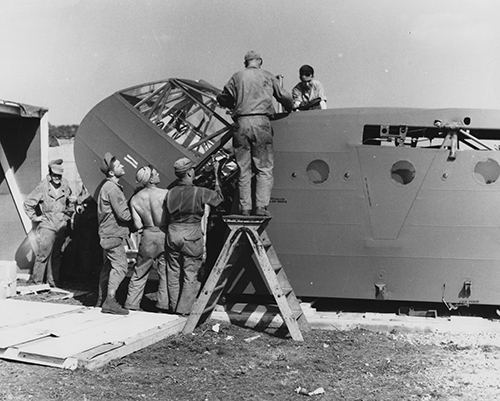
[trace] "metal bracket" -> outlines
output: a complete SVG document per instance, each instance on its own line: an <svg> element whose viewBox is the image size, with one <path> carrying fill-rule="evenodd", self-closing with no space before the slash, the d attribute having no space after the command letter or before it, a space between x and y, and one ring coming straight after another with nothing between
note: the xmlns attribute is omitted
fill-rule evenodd
<svg viewBox="0 0 500 401"><path fill-rule="evenodd" d="M449 311L456 310L461 306L464 306L469 307L470 305L470 301L468 300L462 301L454 304L445 300L445 293L446 283L444 283L443 286L442 297L442 301Z"/></svg>
<svg viewBox="0 0 500 401"><path fill-rule="evenodd" d="M384 283L375 283L375 298L378 299L385 299L386 295L386 284Z"/></svg>

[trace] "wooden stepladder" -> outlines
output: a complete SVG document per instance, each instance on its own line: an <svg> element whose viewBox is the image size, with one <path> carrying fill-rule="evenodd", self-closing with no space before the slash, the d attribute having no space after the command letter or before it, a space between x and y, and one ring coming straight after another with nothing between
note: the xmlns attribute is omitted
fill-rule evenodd
<svg viewBox="0 0 500 401"><path fill-rule="evenodd" d="M228 226L230 231L221 252L202 289L194 304L183 330L184 334L192 333L201 318L206 319L215 307L227 283L230 268L237 265L238 259L243 256L244 250L251 252L253 260L271 294L273 295L281 313L283 320L287 327L292 338L297 341L303 341L302 332L310 329L309 325L297 298L267 234L265 229L271 217L255 216L223 216L224 221ZM248 241L249 247L244 245L244 241Z"/></svg>

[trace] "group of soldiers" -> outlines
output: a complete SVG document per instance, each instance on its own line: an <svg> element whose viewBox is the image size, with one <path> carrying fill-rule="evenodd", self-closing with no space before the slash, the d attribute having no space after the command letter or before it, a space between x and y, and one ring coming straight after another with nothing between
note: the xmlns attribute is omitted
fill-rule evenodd
<svg viewBox="0 0 500 401"><path fill-rule="evenodd" d="M125 173L125 168L120 160L107 151L102 161L101 170L105 176L97 198L98 233L104 256L104 262L100 272L96 306L100 307L103 313L127 315L130 310L141 310L140 305L150 270L156 261L159 280L156 306L161 311L185 315L189 314L201 284L199 275L204 253L204 234L200 225L207 206L217 207L223 200L217 173L214 190L193 185L195 174L193 162L187 158L178 159L173 166L178 184L169 190L158 187L160 175L153 166L145 166L136 171L136 179L139 189L128 201L120 184L120 179ZM37 240L36 261L29 281L37 285L45 280L54 287L59 275L61 245L67 235L68 222L79 201L73 197L67 181L62 177L63 167L61 159L49 163L49 174L27 198L24 204L26 212L36 225ZM126 246L131 230L141 234L136 263L128 287L125 308L116 301L116 293L128 271ZM215 172L218 172L218 162L214 163Z"/></svg>
<svg viewBox="0 0 500 401"><path fill-rule="evenodd" d="M217 207L223 200L218 174L218 162L214 162L215 190L192 185L195 174L193 161L185 157L176 161L173 166L178 184L169 190L157 187L160 182L160 174L151 164L136 171L136 180L140 189L127 201L119 181L126 172L121 161L107 151L102 161L101 170L105 176L97 198L98 233L104 256L104 262L100 272L97 305L105 313L126 315L131 310L139 310L146 283L152 266L156 261L159 280L157 305L158 310L183 315L189 314L201 286L200 270L204 253L204 235L201 224L207 205ZM238 182L239 196L239 214L244 215L270 216L268 210L273 182L273 134L269 116L274 115L273 97L288 111L297 110L316 99L315 108L326 108L326 97L321 83L314 79L314 69L306 64L299 69L300 82L292 89L292 96L282 88L276 76L262 69L262 58L256 51L248 51L244 58L245 68L232 76L217 99L221 106L231 109L235 125L233 140L234 155L240 171ZM27 198L24 204L26 212L36 225L37 241L36 258L30 282L41 283L44 279L54 287L59 273L61 246L66 237L68 222L79 203L63 176L62 159L49 163L49 174ZM141 233L136 266L131 277L124 307L116 299L116 293L128 270L126 242L131 230ZM255 172L255 195L251 190L252 173Z"/></svg>
<svg viewBox="0 0 500 401"><path fill-rule="evenodd" d="M99 292L97 306L101 306L104 313L127 314L129 310L140 310L140 304L150 270L156 259L159 278L158 297L156 307L161 310L182 315L189 314L201 284L199 273L202 263L204 245L201 221L205 211L205 205L216 207L222 202L223 198L217 173L215 181L215 190L192 185L195 174L193 162L187 158L181 158L174 163L174 171L177 178L177 185L169 190L158 188L160 180L158 171L152 166L144 166L137 171L136 180L143 188L134 194L128 203L119 183L120 178L125 174L124 165L115 157L106 152L101 171L106 175L106 180L100 189L97 202L100 244L104 252L104 262L99 281ZM127 274L128 266L125 244L131 223L134 230L138 230L141 235L136 266L130 280L125 307L121 306L116 299L116 291Z"/></svg>

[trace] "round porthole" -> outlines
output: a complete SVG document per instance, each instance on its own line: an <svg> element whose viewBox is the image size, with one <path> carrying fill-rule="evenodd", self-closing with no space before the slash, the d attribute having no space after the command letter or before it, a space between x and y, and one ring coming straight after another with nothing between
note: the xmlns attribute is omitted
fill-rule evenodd
<svg viewBox="0 0 500 401"><path fill-rule="evenodd" d="M416 170L412 163L405 160L401 160L395 163L394 163L391 169L391 176L392 180L393 180L399 184L406 185L412 182L415 177Z"/></svg>
<svg viewBox="0 0 500 401"><path fill-rule="evenodd" d="M309 163L306 169L307 174L309 181L315 184L319 184L324 182L328 179L330 171L328 164L325 161L317 159Z"/></svg>
<svg viewBox="0 0 500 401"><path fill-rule="evenodd" d="M485 161L481 161L476 164L474 168L474 175L479 182L486 184L491 184L497 181L500 175L500 166L496 160L489 158Z"/></svg>

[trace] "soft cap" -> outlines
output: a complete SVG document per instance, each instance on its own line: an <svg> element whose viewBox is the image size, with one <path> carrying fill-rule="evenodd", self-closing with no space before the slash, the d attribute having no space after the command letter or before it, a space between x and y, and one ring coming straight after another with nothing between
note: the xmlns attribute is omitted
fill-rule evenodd
<svg viewBox="0 0 500 401"><path fill-rule="evenodd" d="M176 175L181 174L187 171L192 168L195 164L188 158L184 157L179 159L174 163L174 170Z"/></svg>
<svg viewBox="0 0 500 401"><path fill-rule="evenodd" d="M103 159L102 164L100 168L103 173L106 174L111 170L113 161L115 160L115 158L111 153L107 152L106 152Z"/></svg>
<svg viewBox="0 0 500 401"><path fill-rule="evenodd" d="M61 159L56 159L49 162L49 169L53 174L62 175L64 170L62 164L63 164L63 160Z"/></svg>
<svg viewBox="0 0 500 401"><path fill-rule="evenodd" d="M257 52L253 50L251 50L247 52L244 57L244 60L247 61L254 59L262 59L261 55Z"/></svg>

